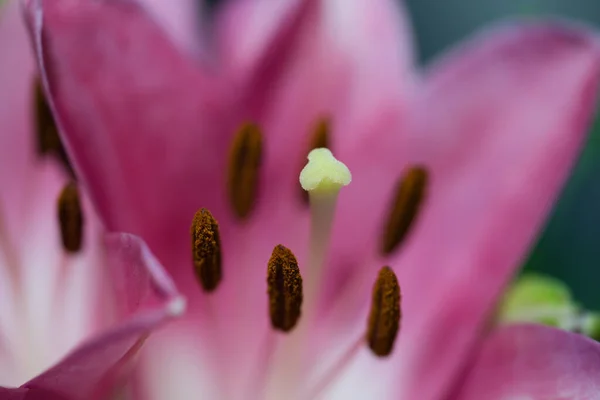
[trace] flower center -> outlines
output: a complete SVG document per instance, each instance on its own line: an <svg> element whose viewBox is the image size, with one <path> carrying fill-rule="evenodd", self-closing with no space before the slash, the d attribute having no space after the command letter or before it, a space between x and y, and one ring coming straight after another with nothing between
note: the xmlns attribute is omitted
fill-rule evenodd
<svg viewBox="0 0 600 400"><path fill-rule="evenodd" d="M329 119L321 119L316 123L309 145L308 162L300 173L299 179L304 197L310 204L311 225L304 277L300 273L297 260L292 251L280 243L275 246L267 265L268 309L273 330L287 334L285 338L270 336L271 341L277 341L269 350L268 361L260 378L265 397L269 399L285 398L301 389L312 398L324 391L344 369L366 343L375 356L384 357L391 354L400 326L400 286L392 269L386 266L381 269L373 287L372 304L365 330L330 368L323 373L313 386L307 390L300 385L305 376L306 349L315 320L317 304L338 196L342 187L348 185L352 179L349 169L335 157L327 147L331 144ZM228 187L229 202L235 215L242 220L246 219L255 208L263 149L263 139L260 129L254 124L246 123L237 131L229 152ZM385 256L394 252L404 240L415 221L425 197L428 178L426 168L415 166L406 171L400 179L388 213L387 223L382 227L381 250ZM222 273L221 250L218 223L207 209L201 209L195 215L191 229L193 263L197 278L205 292L213 292L220 285Z"/></svg>

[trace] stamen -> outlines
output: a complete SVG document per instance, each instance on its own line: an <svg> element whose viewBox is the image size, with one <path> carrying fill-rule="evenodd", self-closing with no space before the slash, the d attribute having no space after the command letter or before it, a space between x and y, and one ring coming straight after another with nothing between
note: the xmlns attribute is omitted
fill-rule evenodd
<svg viewBox="0 0 600 400"><path fill-rule="evenodd" d="M395 196L394 201L388 215L387 223L385 226L382 238L381 250L384 255L392 253L401 243L406 237L417 216L426 195L426 191L428 182L428 172L424 167L418 166L414 166L407 170L398 183Z"/></svg>
<svg viewBox="0 0 600 400"><path fill-rule="evenodd" d="M57 127L50 109L46 101L40 81L36 80L34 89L35 93L34 99L35 103L36 125L38 152L42 155L54 154L63 164L72 175L73 171L59 136Z"/></svg>
<svg viewBox="0 0 600 400"><path fill-rule="evenodd" d="M311 151L318 148L326 148L331 149L330 124L330 120L327 118L323 118L318 120L314 128L314 130L310 139L308 150ZM301 198L307 205L309 201L309 193L302 188L301 193Z"/></svg>
<svg viewBox="0 0 600 400"><path fill-rule="evenodd" d="M368 325L366 338L369 346L375 355L382 357L390 355L393 349L393 346L398 333L401 315L400 306L400 289L396 275L389 267L383 267L380 271L377 279L374 285L372 296L372 305L368 321Z"/></svg>
<svg viewBox="0 0 600 400"><path fill-rule="evenodd" d="M73 182L66 185L59 196L58 203L58 215L62 241L65 250L70 253L75 253L81 250L83 233L83 217L78 188Z"/></svg>
<svg viewBox="0 0 600 400"><path fill-rule="evenodd" d="M192 249L194 270L201 285L206 292L211 292L215 290L220 282L222 277L221 246L220 242L219 227L217 222L208 210L202 208L195 214L191 228Z"/></svg>
<svg viewBox="0 0 600 400"><path fill-rule="evenodd" d="M247 218L254 207L257 195L257 191L259 180L259 168L261 164L262 150L262 135L258 127L253 124L248 123L241 126L235 137L231 147L229 159L228 182L228 191L231 205L237 217L241 219Z"/></svg>
<svg viewBox="0 0 600 400"><path fill-rule="evenodd" d="M273 327L284 332L288 332L295 327L301 314L301 307L303 299L302 286L302 280L296 258L290 250L282 245L277 245L274 249L268 264L268 272L267 279L268 285L269 305L271 322Z"/></svg>

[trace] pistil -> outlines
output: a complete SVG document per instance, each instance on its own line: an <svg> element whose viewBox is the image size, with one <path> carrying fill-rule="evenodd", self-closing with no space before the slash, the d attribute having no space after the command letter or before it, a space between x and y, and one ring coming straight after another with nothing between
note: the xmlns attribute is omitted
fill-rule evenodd
<svg viewBox="0 0 600 400"><path fill-rule="evenodd" d="M323 266L329 244L336 204L340 189L350 183L352 178L349 169L343 163L336 159L328 149L320 148L311 151L308 156L308 163L299 176L302 187L309 193L311 218L310 238L305 290L306 296L305 314L307 319L311 318L318 300L317 296L320 288L323 274Z"/></svg>
<svg viewBox="0 0 600 400"><path fill-rule="evenodd" d="M308 261L304 276L304 296L303 317L295 330L276 351L275 358L275 363L278 367L270 377L267 390L267 399L279 399L285 397L288 392L296 390L303 376L306 354L303 350L306 346L318 303L318 296L323 276L323 267L329 244L336 203L340 189L351 182L351 174L346 165L336 159L327 148L319 148L311 151L308 156L308 163L300 174L300 182L304 190L309 193L311 220Z"/></svg>

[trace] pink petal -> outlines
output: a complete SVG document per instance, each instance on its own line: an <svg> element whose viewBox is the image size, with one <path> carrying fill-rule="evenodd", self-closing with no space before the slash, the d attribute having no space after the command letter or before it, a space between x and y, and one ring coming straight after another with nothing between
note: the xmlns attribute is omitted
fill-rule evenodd
<svg viewBox="0 0 600 400"><path fill-rule="evenodd" d="M27 395L28 391L27 389L21 388L10 389L4 388L0 388L0 399L3 400L23 400L28 399Z"/></svg>
<svg viewBox="0 0 600 400"><path fill-rule="evenodd" d="M158 257L174 268L185 268L177 282L193 282L189 265L189 224L194 211L202 206L210 208L226 231L232 220L223 197L226 150L234 125L224 129L223 125L236 124L249 115L255 115L267 134L263 200L256 214L273 212L274 203L285 214L306 214L299 201L297 175L306 155L306 139L315 121L324 114L334 116L334 126L341 127L334 140L348 147L357 139L371 132L372 119L381 120L381 115L372 116L373 111L383 107L385 120L403 106L411 62L409 46L401 41L405 30L403 16L392 1L381 0L366 7L360 2L307 2L311 12L298 29L296 43L285 51L270 82L267 75L257 74L255 87L263 87L255 96L267 98L254 114L252 91L238 110L231 103L215 101L227 108L226 112L216 112L206 99L216 83L207 82L198 69L174 50L135 2L75 1L58 0L29 2L28 13L55 107L72 154L109 229L120 229L142 234ZM298 233L288 228L278 242L297 241ZM251 263L251 272L258 268L262 279L264 265ZM346 32L354 32L353 41L346 38ZM272 226L264 223L261 232ZM264 93L271 86L275 91Z"/></svg>
<svg viewBox="0 0 600 400"><path fill-rule="evenodd" d="M228 69L228 73L240 84L249 79L261 63L262 59L273 53L273 44L285 43L294 37L306 16L308 8L316 1L310 0L295 0L281 1L259 0L237 0L224 3L221 10L217 15L215 32L221 64ZM278 53L282 53L280 48Z"/></svg>
<svg viewBox="0 0 600 400"><path fill-rule="evenodd" d="M117 297L115 303L122 307L123 313L130 313L138 309L141 303L151 294L151 290L166 299L178 299L179 295L174 283L141 238L127 233L114 233L106 235L106 242L113 260L114 266L111 270L111 284L115 286Z"/></svg>
<svg viewBox="0 0 600 400"><path fill-rule="evenodd" d="M152 331L174 317L181 315L185 309L185 301L173 288L172 284L162 268L140 239L131 235L123 234L113 234L107 238L108 264L113 271L113 277L118 277L114 291L115 297L111 298L111 287L107 287L105 300L117 314L123 322L102 335L84 343L54 367L25 384L24 387L41 389L53 392L72 399L87 399L102 398L129 368L128 362L138 351L145 340Z"/></svg>
<svg viewBox="0 0 600 400"><path fill-rule="evenodd" d="M181 232L172 228L187 227L197 207L204 206L217 210L223 204L221 191L204 189L217 187L223 177L214 170L224 170L227 140L221 125L225 118L217 119L220 101L215 99L215 86L220 85L217 78L209 78L199 66L183 56L164 33L135 1L30 0L26 8L44 77L69 150L81 175L89 185L92 197L109 229L143 233L150 244L161 243L169 250L169 238L181 239ZM198 204L198 193L202 193L202 204Z"/></svg>
<svg viewBox="0 0 600 400"><path fill-rule="evenodd" d="M5 3L0 10L0 51L3 55L0 59L0 130L0 159L12 168L0 168L0 185L3 189L0 195L0 219L6 218L10 231L22 222L17 220L15 213L9 213L5 211L18 209L24 200L23 182L27 181L32 171L35 144L32 129L33 116L31 111L33 104L33 81L35 69L35 62L17 0L11 0Z"/></svg>
<svg viewBox="0 0 600 400"><path fill-rule="evenodd" d="M394 261L402 282L406 282L405 300L407 315L402 348L410 355L409 342L419 340L422 344L411 353L422 362L407 367L407 376L433 376L438 371L440 386L445 382L443 378L464 355L505 284L525 258L566 180L584 144L594 111L600 73L600 48L596 37L584 30L551 24L537 24L498 31L449 56L428 74L414 138L415 161L424 162L432 171L432 184L426 209L412 238L413 244ZM407 393L422 390L406 385ZM436 385L431 385L431 396L435 396ZM430 115L429 109L435 109L438 114Z"/></svg>
<svg viewBox="0 0 600 400"><path fill-rule="evenodd" d="M73 399L88 399L99 398L112 388L121 370L127 367L126 363L136 354L146 337L154 329L162 324L170 317L166 309L148 312L133 319L115 330L81 346L55 366L24 385L24 387L37 388L55 392Z"/></svg>
<svg viewBox="0 0 600 400"><path fill-rule="evenodd" d="M201 11L200 2L193 0L172 0L168 1L160 0L140 0L140 3L147 7L148 10L179 46L187 51L195 52L199 50L200 42L200 31L199 22L201 19Z"/></svg>
<svg viewBox="0 0 600 400"><path fill-rule="evenodd" d="M377 268L389 263L397 271L403 294L403 319L400 337L395 352L399 368L394 372L401 398L437 399L450 382L502 288L526 255L554 202L583 144L595 106L595 97L600 71L600 52L596 37L584 30L561 25L541 23L508 27L480 37L447 56L427 73L409 128L407 148L391 147L387 153L362 153L347 161L353 173L353 182L342 196L336 233L337 249L332 258L341 271L347 266L372 267L357 275L360 284L342 300L360 310L356 292L368 294ZM363 262L378 245L385 216L396 180L407 163L421 163L429 168L432 182L425 207L407 242L389 260L378 256Z"/></svg>
<svg viewBox="0 0 600 400"><path fill-rule="evenodd" d="M581 400L597 398L599 392L600 370L600 344L583 336L548 327L533 325L517 325L497 329L485 340L474 361L471 365L454 399L467 400L484 399L577 399Z"/></svg>

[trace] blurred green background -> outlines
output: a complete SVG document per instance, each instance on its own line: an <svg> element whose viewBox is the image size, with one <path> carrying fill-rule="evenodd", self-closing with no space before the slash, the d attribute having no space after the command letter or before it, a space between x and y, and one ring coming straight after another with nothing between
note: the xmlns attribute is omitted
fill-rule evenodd
<svg viewBox="0 0 600 400"><path fill-rule="evenodd" d="M559 278L565 282L573 289L575 297L589 308L600 309L600 122L598 117L588 143L568 184L543 234L526 263L525 270L543 272ZM527 15L532 17L555 16L574 19L600 28L600 0L418 0L407 0L406 4L411 15L421 62L426 63L442 51L487 24L510 17Z"/></svg>
<svg viewBox="0 0 600 400"><path fill-rule="evenodd" d="M575 298L591 309L600 310L600 119L596 118L595 126L589 137L589 141L574 171L546 228L525 265L525 271L538 271L557 277L569 285L573 290ZM425 64L441 52L490 23L517 16L526 16L535 18L549 16L573 19L600 28L600 0L405 0L413 25L420 63ZM223 0L200 0L214 6Z"/></svg>

